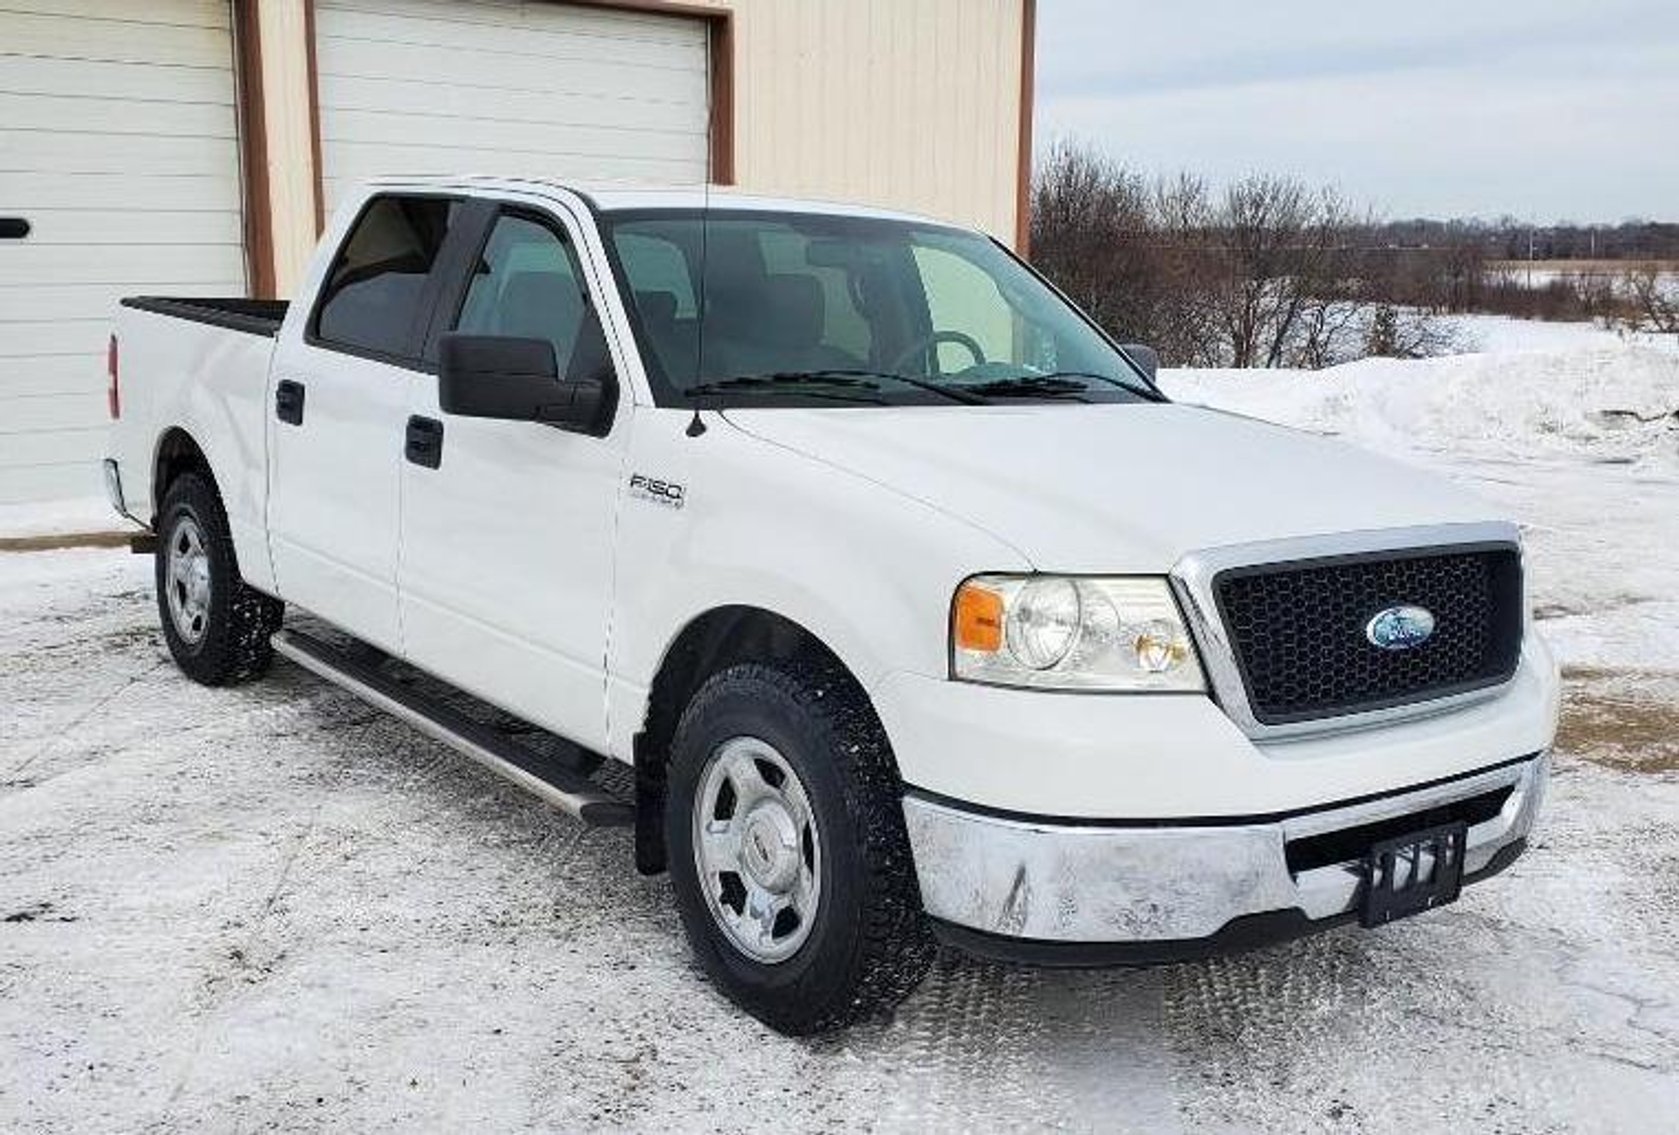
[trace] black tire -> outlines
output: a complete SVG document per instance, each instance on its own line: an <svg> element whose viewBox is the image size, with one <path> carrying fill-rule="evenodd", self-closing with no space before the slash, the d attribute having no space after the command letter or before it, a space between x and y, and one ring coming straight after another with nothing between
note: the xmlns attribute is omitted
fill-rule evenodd
<svg viewBox="0 0 1679 1135"><path fill-rule="evenodd" d="M772 1028L791 1036L836 1030L894 1006L917 988L936 952L922 908L901 807L901 784L887 738L864 694L846 672L831 663L785 663L736 665L709 678L686 707L673 740L664 820L672 885L687 935L705 971L732 1000ZM797 776L820 839L819 896L807 935L791 956L768 964L737 948L713 912L695 856L694 807L711 759L733 738L767 740Z"/></svg>
<svg viewBox="0 0 1679 1135"><path fill-rule="evenodd" d="M274 658L269 637L281 626L283 603L246 585L240 576L225 511L217 492L206 476L190 472L180 475L167 490L160 513L155 564L155 578L159 616L171 656L182 671L193 680L208 686L232 685L262 675ZM185 627L171 607L171 592L179 602L187 589L180 581L171 579L171 550L188 538L189 530L196 535L207 570L208 590L196 617Z"/></svg>

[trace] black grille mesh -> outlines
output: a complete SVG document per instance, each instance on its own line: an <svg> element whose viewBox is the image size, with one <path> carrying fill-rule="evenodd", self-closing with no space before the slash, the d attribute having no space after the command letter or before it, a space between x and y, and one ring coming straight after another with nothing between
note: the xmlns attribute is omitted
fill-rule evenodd
<svg viewBox="0 0 1679 1135"><path fill-rule="evenodd" d="M1215 594L1255 718L1263 724L1281 724L1402 705L1496 684L1512 674L1519 654L1522 621L1520 560L1516 549L1501 545L1467 550L1403 552L1227 570L1215 579ZM1364 628L1377 612L1402 603L1427 608L1437 620L1434 635L1419 646L1398 652L1379 649L1368 641Z"/></svg>

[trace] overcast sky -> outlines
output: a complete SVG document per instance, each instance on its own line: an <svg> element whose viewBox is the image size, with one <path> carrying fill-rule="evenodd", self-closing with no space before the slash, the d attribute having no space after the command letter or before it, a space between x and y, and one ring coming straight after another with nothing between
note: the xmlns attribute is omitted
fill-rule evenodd
<svg viewBox="0 0 1679 1135"><path fill-rule="evenodd" d="M1408 0L1376 4L1363 0L1038 0L1036 136L1039 150L1059 138L1087 143L1148 172L1189 170L1219 181L1260 169L1337 185L1350 199L1392 217L1511 214L1533 220L1619 221L1631 215L1679 222L1679 0Z"/></svg>

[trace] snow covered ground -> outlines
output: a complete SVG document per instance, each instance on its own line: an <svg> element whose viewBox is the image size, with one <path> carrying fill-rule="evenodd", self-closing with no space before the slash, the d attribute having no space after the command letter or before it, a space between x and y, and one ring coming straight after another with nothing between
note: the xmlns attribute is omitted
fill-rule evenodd
<svg viewBox="0 0 1679 1135"><path fill-rule="evenodd" d="M1550 322L1484 314L1463 314L1439 317L1457 336L1459 353L1527 351L1637 345L1679 354L1679 335L1650 333L1630 333L1606 329L1589 322Z"/></svg>
<svg viewBox="0 0 1679 1135"><path fill-rule="evenodd" d="M0 538L46 537L85 533L126 531L134 528L114 511L108 501L102 496L88 496L47 502L0 504Z"/></svg>
<svg viewBox="0 0 1679 1135"><path fill-rule="evenodd" d="M284 664L262 683L224 692L193 687L167 664L152 612L147 561L105 549L0 556L0 1130L739 1130L1530 1131L1670 1129L1679 1106L1679 426L1679 355L1612 342L1418 363L1365 362L1316 375L1167 373L1173 394L1328 432L1441 471L1510 506L1528 524L1534 598L1568 666L1568 705L1547 822L1532 853L1450 909L1371 933L1349 930L1244 956L1146 971L1046 972L983 966L948 956L896 1018L813 1044L780 1039L728 1007L690 964L664 882L634 877L624 832L586 833L405 728Z"/></svg>

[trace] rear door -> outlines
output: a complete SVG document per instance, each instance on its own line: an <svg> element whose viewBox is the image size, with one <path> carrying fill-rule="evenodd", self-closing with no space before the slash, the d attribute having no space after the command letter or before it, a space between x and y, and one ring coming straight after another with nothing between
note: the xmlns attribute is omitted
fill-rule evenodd
<svg viewBox="0 0 1679 1135"><path fill-rule="evenodd" d="M270 388L270 540L278 587L284 598L393 653L401 647L397 594L397 570L401 517L401 468L410 407L420 375L422 347L449 239L472 210L471 202L446 196L390 194L372 197L350 227L306 321L288 325L276 354Z"/></svg>
<svg viewBox="0 0 1679 1135"><path fill-rule="evenodd" d="M546 424L460 417L441 413L436 377L429 373L413 378L411 410L418 422L434 423L437 443L403 465L403 544L400 583L405 658L451 682L583 745L605 748L605 662L612 581L614 520L630 414L621 376L616 420L600 437L570 432ZM462 273L442 291L433 337L449 330L550 340L562 372L571 360L612 358L596 302L608 281L583 250L577 218L557 206L502 203L486 234L461 259Z"/></svg>

